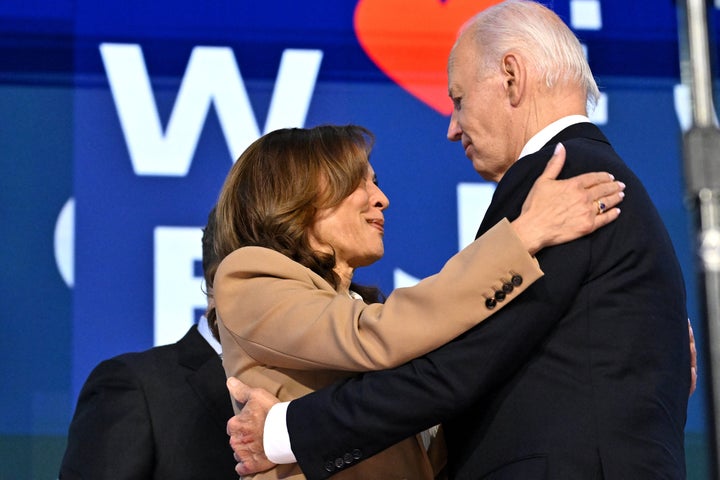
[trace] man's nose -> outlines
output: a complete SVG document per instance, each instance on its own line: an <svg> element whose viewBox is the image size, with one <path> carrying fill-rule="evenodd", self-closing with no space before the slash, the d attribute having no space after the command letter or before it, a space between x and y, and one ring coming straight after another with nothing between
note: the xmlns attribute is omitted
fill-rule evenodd
<svg viewBox="0 0 720 480"><path fill-rule="evenodd" d="M460 140L462 135L462 130L459 125L455 116L454 111L450 119L447 132L447 139L450 141L455 142Z"/></svg>

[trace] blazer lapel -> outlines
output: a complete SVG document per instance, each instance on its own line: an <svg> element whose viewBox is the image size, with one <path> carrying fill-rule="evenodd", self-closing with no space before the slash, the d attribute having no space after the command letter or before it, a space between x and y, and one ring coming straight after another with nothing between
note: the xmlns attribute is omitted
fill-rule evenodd
<svg viewBox="0 0 720 480"><path fill-rule="evenodd" d="M203 405L207 408L208 412L222 430L225 431L227 421L233 414L230 395L225 385L226 379L220 358L214 350L197 331L197 327L193 327L178 343L180 354L179 363L192 371L187 376L187 381Z"/></svg>

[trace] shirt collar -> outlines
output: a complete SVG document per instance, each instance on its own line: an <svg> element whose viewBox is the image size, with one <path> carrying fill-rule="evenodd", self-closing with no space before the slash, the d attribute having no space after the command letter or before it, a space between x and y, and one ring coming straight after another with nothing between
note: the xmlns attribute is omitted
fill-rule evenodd
<svg viewBox="0 0 720 480"><path fill-rule="evenodd" d="M589 118L583 115L570 115L555 121L539 131L527 142L520 154L520 158L538 151L548 143L553 137L566 128L577 123L590 122Z"/></svg>
<svg viewBox="0 0 720 480"><path fill-rule="evenodd" d="M222 348L221 345L213 335L209 327L207 318L203 314L198 321L198 331L216 352L219 356L222 352Z"/></svg>

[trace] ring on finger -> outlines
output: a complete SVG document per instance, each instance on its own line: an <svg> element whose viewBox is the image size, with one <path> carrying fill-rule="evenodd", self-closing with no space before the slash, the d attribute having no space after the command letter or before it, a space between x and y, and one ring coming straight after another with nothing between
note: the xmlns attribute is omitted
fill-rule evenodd
<svg viewBox="0 0 720 480"><path fill-rule="evenodd" d="M600 215L604 213L606 209L606 204L599 199L595 201L597 209L597 215Z"/></svg>

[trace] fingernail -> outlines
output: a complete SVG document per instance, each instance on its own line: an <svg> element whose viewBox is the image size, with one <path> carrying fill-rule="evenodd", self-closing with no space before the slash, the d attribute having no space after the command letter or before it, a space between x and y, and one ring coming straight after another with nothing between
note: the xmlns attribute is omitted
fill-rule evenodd
<svg viewBox="0 0 720 480"><path fill-rule="evenodd" d="M554 155L557 155L560 151L563 146L562 147L562 143L558 143L555 148L554 153Z"/></svg>
<svg viewBox="0 0 720 480"><path fill-rule="evenodd" d="M625 193L621 191L620 193L619 191L619 195L622 199L623 197L624 199Z"/></svg>
<svg viewBox="0 0 720 480"><path fill-rule="evenodd" d="M622 182L618 182L618 186L619 185L621 189L625 189L626 185L626 184Z"/></svg>

